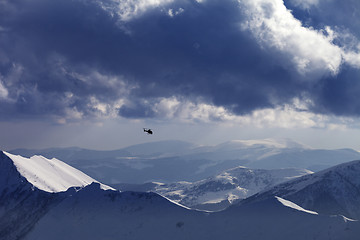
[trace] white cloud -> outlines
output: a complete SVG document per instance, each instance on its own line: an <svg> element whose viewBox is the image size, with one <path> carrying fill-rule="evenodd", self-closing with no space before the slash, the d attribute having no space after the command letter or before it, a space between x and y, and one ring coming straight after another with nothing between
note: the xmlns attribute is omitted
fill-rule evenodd
<svg viewBox="0 0 360 240"><path fill-rule="evenodd" d="M167 120L191 123L197 122L210 123L216 122L217 124L244 127L269 128L296 129L316 128L331 129L345 129L350 125L355 127L353 119L341 117L330 117L325 115L312 113L307 109L313 102L306 100L294 99L291 104L287 104L281 107L263 109L254 111L249 114L241 116L235 115L224 108L201 102L192 102L185 100L183 101L174 97L168 98L159 99L158 103L154 104L154 111L160 119Z"/></svg>
<svg viewBox="0 0 360 240"><path fill-rule="evenodd" d="M21 85L19 86L14 90L14 86L17 86L17 85L21 78L23 73L24 69L21 65L17 64L14 63L5 76L0 75L0 98L1 100L5 100L10 102L14 102L23 91L24 93L24 87ZM0 60L1 62L1 57ZM12 91L10 90L13 89Z"/></svg>
<svg viewBox="0 0 360 240"><path fill-rule="evenodd" d="M296 6L300 7L304 9L308 9L312 6L317 6L321 0L290 0L290 2L291 2Z"/></svg>
<svg viewBox="0 0 360 240"><path fill-rule="evenodd" d="M168 15L171 17L173 17L180 14L184 12L184 9L182 8L177 9L179 10L169 9L168 11Z"/></svg>
<svg viewBox="0 0 360 240"><path fill-rule="evenodd" d="M287 9L282 0L238 0L241 8L246 17L246 21L241 24L242 30L249 30L257 40L262 47L267 48L275 49L282 54L295 66L298 72L311 79L318 78L326 73L337 74L342 64L346 63L356 68L360 68L360 43L358 39L347 30L338 28L333 29L328 26L321 30L304 27L301 22L292 15L291 11ZM294 2L304 6L317 5L320 0L314 0L300 1L294 0ZM341 43L341 47L334 44L334 40Z"/></svg>
<svg viewBox="0 0 360 240"><path fill-rule="evenodd" d="M357 52L351 51L344 52L343 56L345 61L351 65L355 67L360 68L360 52L359 54L360 48L359 46L359 51Z"/></svg>
<svg viewBox="0 0 360 240"><path fill-rule="evenodd" d="M293 63L298 71L303 74L314 75L321 75L329 72L333 74L337 73L342 62L342 49L332 43L334 32L328 27L323 30L319 31L309 28L304 27L301 22L292 15L291 11L287 9L282 0L239 0L240 6L246 17L246 21L241 25L243 30L249 30L263 47L268 47L276 49L283 54Z"/></svg>
<svg viewBox="0 0 360 240"><path fill-rule="evenodd" d="M224 121L228 121L233 119L233 117L225 108L221 107L217 107L209 104L198 102L193 102L185 100L180 100L174 97L169 98L161 98L158 102L154 104L153 110L158 116L164 119L173 120L178 120L184 122L203 122Z"/></svg>
<svg viewBox="0 0 360 240"><path fill-rule="evenodd" d="M8 97L8 91L3 84L3 83L0 79L0 100L3 99L7 99Z"/></svg>
<svg viewBox="0 0 360 240"><path fill-rule="evenodd" d="M267 48L276 49L281 57L285 57L287 65L290 62L296 68L298 72L304 75L304 79L313 79L318 78L325 74L337 74L343 62L346 62L356 67L360 67L360 53L347 50L345 46L338 46L332 41L336 38L338 40L339 34L329 27L320 30L304 27L301 22L293 16L290 10L286 8L283 0L237 0L242 11L246 17L246 21L241 24L243 30L249 30L261 45L262 47ZM181 14L184 10L183 8L175 9L165 7L169 4L178 0L113 0L107 4L103 2L98 3L111 14L119 16L121 20L118 25L125 31L131 34L131 30L122 24L140 16L150 9L159 8L166 14L171 17ZM292 0L294 4L306 8L316 5L322 0ZM204 2L199 0L193 0L200 3Z"/></svg>
<svg viewBox="0 0 360 240"><path fill-rule="evenodd" d="M100 2L99 3L102 7L110 12L110 13L119 15L122 21L128 21L143 14L144 13L148 10L168 4L174 1L175 0L114 0L109 4L105 5L104 3Z"/></svg>

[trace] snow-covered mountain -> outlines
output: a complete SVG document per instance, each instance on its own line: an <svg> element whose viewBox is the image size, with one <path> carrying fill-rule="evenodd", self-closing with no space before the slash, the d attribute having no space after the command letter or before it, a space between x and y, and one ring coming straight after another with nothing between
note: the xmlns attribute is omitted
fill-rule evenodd
<svg viewBox="0 0 360 240"><path fill-rule="evenodd" d="M172 184L163 186L159 185L155 188L156 192L165 196L171 199L176 200L181 204L198 209L211 210L218 210L223 209L232 203L237 200L246 198L256 193L269 188L285 181L308 174L312 173L311 171L300 169L276 169L272 170L252 169L241 167L237 167L226 171L216 176L189 184L175 184L174 188Z"/></svg>
<svg viewBox="0 0 360 240"><path fill-rule="evenodd" d="M44 191L49 192L57 192L66 191L68 188L77 186L79 187L83 187L97 181L80 171L57 159L48 159L42 156L35 156L27 158L5 152L3 153L10 158L20 174L27 179L27 181L37 188ZM111 187L101 184L104 189L110 189Z"/></svg>
<svg viewBox="0 0 360 240"><path fill-rule="evenodd" d="M50 206L60 201L62 197L39 189L32 184L19 172L12 159L2 152L0 152L0 238L5 240L20 239L30 231L34 225L41 217L45 215Z"/></svg>
<svg viewBox="0 0 360 240"><path fill-rule="evenodd" d="M319 149L313 149L290 140L280 140L267 139L263 140L236 140L213 146L200 146L180 141L166 141L149 143L131 146L123 149L111 151L98 151L76 148L33 150L18 149L9 152L29 157L36 154L51 158L55 157L70 164L90 176L106 184L125 183L140 184L154 181L168 183L180 181L198 181L219 174L223 171L239 166L244 166L256 169L268 169L291 168L308 169L312 171L318 171L345 162L360 159L360 153L350 149L327 150Z"/></svg>
<svg viewBox="0 0 360 240"><path fill-rule="evenodd" d="M340 216L333 217L316 215L282 198L273 198L243 206L234 206L220 212L212 213L191 210L177 204L155 193L120 192L109 189L105 190L101 183L94 183L81 187L70 187L67 191L53 192L40 189L39 186L54 186L50 175L39 185L35 176L40 176L42 168L32 167L31 175L22 171L23 165L14 162L25 160L16 156L0 152L0 239L5 240L85 239L90 240L105 239L109 240L122 239L128 240L133 239L186 239L190 240L201 239L246 239L250 240L261 239L329 239L329 235L334 239L355 239L360 233L359 223L352 221ZM41 166L51 173L62 172L59 176L67 178L65 172L74 177L78 175L82 183L82 175L75 171L70 174L67 167L61 168L61 163L51 164L43 163L41 158ZM29 159L25 161L34 161L38 158Z"/></svg>
<svg viewBox="0 0 360 240"><path fill-rule="evenodd" d="M67 194L53 194L63 192L72 187L83 187L97 181L78 170L57 159L47 159L41 156L35 156L27 158L5 152L0 152L0 239L18 239L25 235L42 216L46 214L47 210L64 198ZM101 188L106 189L112 189L112 188L101 183Z"/></svg>
<svg viewBox="0 0 360 240"><path fill-rule="evenodd" d="M291 239L299 240L308 239L318 239L322 240L335 239L355 239L360 232L359 223L351 221L341 216L333 217L317 215L281 198L275 198L244 207L237 207L215 213L209 213L190 210L174 204L154 193L140 193L104 191L94 184L83 189L73 196L66 199L50 210L34 227L24 239L29 240L35 240L50 239L54 240L71 239L86 239L90 240L105 239L109 240L122 239L128 240L143 239L155 240L159 239L190 240L207 239L211 240L226 239L232 240L239 239L253 240L258 239L280 240Z"/></svg>
<svg viewBox="0 0 360 240"><path fill-rule="evenodd" d="M350 218L360 220L360 161L352 161L312 174L295 179L276 186L267 191L264 191L240 202L240 204L246 204L271 198L274 196L279 196L287 199L303 207L320 213L329 215L334 214L340 214Z"/></svg>
<svg viewBox="0 0 360 240"><path fill-rule="evenodd" d="M213 211L217 211L225 208L237 200L246 198L258 192L294 178L313 173L313 172L303 169L277 169L271 170L251 169L243 167L237 167L225 171L218 175L196 182L177 182L168 184L156 182L143 184L144 185L131 185L123 184L113 185L114 188L130 190L152 191L157 193L183 205L192 208Z"/></svg>

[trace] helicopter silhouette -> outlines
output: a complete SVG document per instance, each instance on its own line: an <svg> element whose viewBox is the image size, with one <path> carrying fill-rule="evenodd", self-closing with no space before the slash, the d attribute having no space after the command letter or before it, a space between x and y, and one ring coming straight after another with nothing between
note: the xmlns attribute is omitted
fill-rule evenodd
<svg viewBox="0 0 360 240"><path fill-rule="evenodd" d="M153 131L151 129L143 128L144 132L146 132L149 136L149 134L153 134Z"/></svg>

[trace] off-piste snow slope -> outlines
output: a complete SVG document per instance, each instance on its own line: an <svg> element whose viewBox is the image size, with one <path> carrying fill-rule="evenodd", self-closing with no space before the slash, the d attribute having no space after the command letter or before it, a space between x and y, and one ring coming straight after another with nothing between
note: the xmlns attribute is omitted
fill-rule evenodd
<svg viewBox="0 0 360 240"><path fill-rule="evenodd" d="M256 193L274 186L278 184L304 175L314 173L308 170L289 168L268 170L264 169L251 169L239 166L225 171L215 176L199 181L193 183L184 181L166 184L157 182L144 184L144 190L146 186L152 187L150 190L188 207L198 209L214 211L222 210L238 200L246 198ZM121 184L113 186L121 189Z"/></svg>
<svg viewBox="0 0 360 240"><path fill-rule="evenodd" d="M331 215L341 214L349 218L360 220L360 161L350 161L313 174L306 175L278 185L266 191L263 191L242 201L240 204L246 205L246 204L264 200L278 196L282 197L300 205L305 208L315 211L322 214Z"/></svg>
<svg viewBox="0 0 360 240"><path fill-rule="evenodd" d="M4 154L8 156L13 162L17 169L19 173L27 179L31 184L41 190L48 192L59 192L66 191L68 188L77 186L79 187L83 187L97 181L80 171L57 159L48 159L42 156L34 156L30 158L26 158L18 155L14 155L6 152ZM106 190L112 188L101 183L102 188Z"/></svg>
<svg viewBox="0 0 360 240"><path fill-rule="evenodd" d="M318 215L280 197L275 197L243 206L236 205L220 212L212 213L191 210L174 203L155 193L118 192L106 187L97 182L88 185L83 175L71 168L56 161L42 158L27 159L0 152L0 239L8 240L19 239L29 240L84 239L91 240L105 239L109 240L122 239L211 239L340 239L357 239L360 233L360 227L358 222L349 220L341 216ZM62 183L75 184L79 187L71 187L64 191L59 191L57 182L48 175L40 181L42 174L39 168L31 167L31 174L26 174L24 164L18 161L38 161L49 162L38 165L45 166L47 171L65 178ZM69 185L61 184L64 189ZM74 182L70 176L75 178Z"/></svg>
<svg viewBox="0 0 360 240"><path fill-rule="evenodd" d="M78 170L56 159L47 159L41 156L35 156L30 158L26 158L4 152L0 152L0 239L19 239L28 232L39 219L55 204L62 200L67 195L62 193L73 187L83 187L97 181ZM106 189L112 189L105 185L101 184L101 188Z"/></svg>

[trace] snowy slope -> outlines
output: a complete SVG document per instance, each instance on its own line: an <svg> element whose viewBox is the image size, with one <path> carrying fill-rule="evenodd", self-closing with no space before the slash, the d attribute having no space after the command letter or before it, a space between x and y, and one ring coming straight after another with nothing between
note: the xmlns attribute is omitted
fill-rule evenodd
<svg viewBox="0 0 360 240"><path fill-rule="evenodd" d="M316 239L320 240L335 239L356 239L360 233L360 224L339 216L333 217L316 215L282 198L270 198L243 206L235 205L223 211L212 213L190 210L178 205L155 193L122 192L111 190L104 190L99 183L93 183L81 188L70 188L64 192L49 192L40 189L28 181L18 170L24 168L23 164L15 167L15 161L0 151L0 240L48 240L79 239L96 240L101 239L112 240L123 239L127 240L138 239L171 239L178 240L183 239L190 240L207 239L211 240L220 239L245 239L249 240L262 239L276 240L289 239ZM54 164L53 168L58 169L59 164ZM46 163L39 164L46 169ZM46 187L52 184L45 182ZM65 166L65 172L70 173ZM69 176L63 173L59 176Z"/></svg>
<svg viewBox="0 0 360 240"><path fill-rule="evenodd" d="M76 187L74 186L82 187L90 184L97 181L80 171L55 158L51 159L46 158L41 156L35 156L28 158L4 152L13 162L17 169L20 174L28 180L32 185L41 190L48 192L57 192L66 191L70 187ZM111 188L103 184L101 186L105 189L109 189Z"/></svg>
<svg viewBox="0 0 360 240"><path fill-rule="evenodd" d="M17 240L28 233L39 219L46 214L51 205L55 204L61 200L62 196L56 196L51 193L40 190L32 185L25 177L21 175L11 159L0 150L0 240Z"/></svg>
<svg viewBox="0 0 360 240"><path fill-rule="evenodd" d="M118 192L101 190L98 185L92 184L75 193L50 210L36 225L33 229L24 239L29 240L45 240L79 239L96 240L100 239L113 240L118 239L133 240L137 239L160 240L166 239L181 240L193 240L206 239L211 240L226 239L233 240L242 239L253 240L258 239L279 240L292 239L296 240L313 239L323 240L334 239L344 240L353 239L360 233L359 223L350 221L342 217L319 216L303 209L294 207L295 205L283 199L275 198L244 207L235 207L218 213L207 213L190 210L175 205L158 195L153 193Z"/></svg>
<svg viewBox="0 0 360 240"><path fill-rule="evenodd" d="M56 159L50 160L40 156L36 156L29 158L14 155L0 151L0 240L16 240L20 239L30 231L39 219L46 215L47 211L67 197L65 191L69 188L74 186L81 187L91 184L95 180L74 168ZM111 189L105 185L100 185L105 189Z"/></svg>
<svg viewBox="0 0 360 240"><path fill-rule="evenodd" d="M223 172L221 174L199 181L193 183L187 182L180 182L169 184L153 184L154 188L152 190L181 204L192 208L207 210L220 210L228 206L233 202L237 200L246 198L256 193L269 188L278 184L307 174L311 174L313 172L302 169L277 169L271 170L251 169L243 167L237 167Z"/></svg>
<svg viewBox="0 0 360 240"><path fill-rule="evenodd" d="M276 199L285 206L296 210L301 211L312 214L318 215L318 213L313 211L307 210L288 200L275 196Z"/></svg>
<svg viewBox="0 0 360 240"><path fill-rule="evenodd" d="M294 180L278 185L271 189L257 194L247 199L243 200L240 204L246 204L271 198L274 196L278 196L289 200L307 209L315 211L322 214L340 214L353 219L360 219L360 161L351 161L353 162L346 163L309 175L304 176Z"/></svg>

